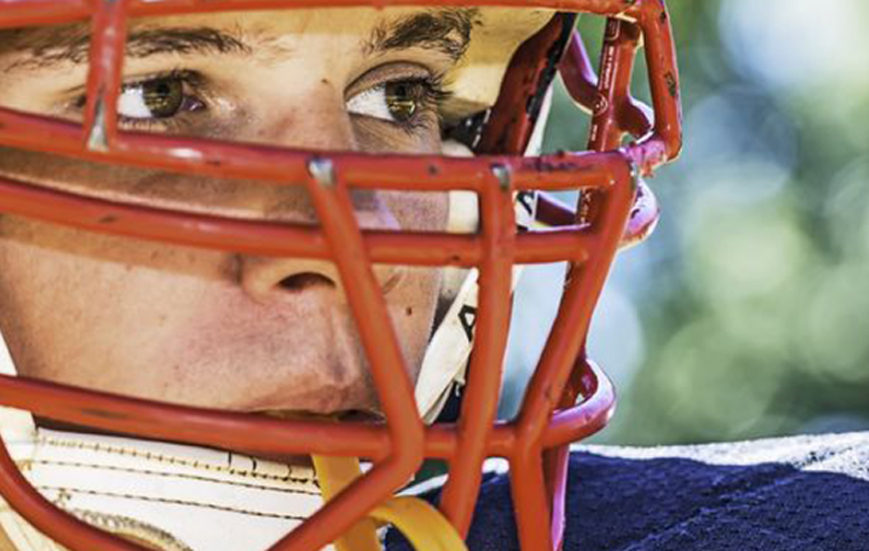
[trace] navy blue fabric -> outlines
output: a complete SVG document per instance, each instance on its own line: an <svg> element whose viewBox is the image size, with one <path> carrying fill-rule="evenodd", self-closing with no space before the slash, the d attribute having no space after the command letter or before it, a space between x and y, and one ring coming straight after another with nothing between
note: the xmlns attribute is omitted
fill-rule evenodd
<svg viewBox="0 0 869 551"><path fill-rule="evenodd" d="M869 482L845 475L799 470L790 465L769 463L746 466L716 466L686 459L670 458L640 460L604 457L587 453L575 453L571 457L565 551L869 551ZM504 476L490 476L482 486L480 500L469 537L470 551L518 551L508 478ZM388 537L388 551L407 551L411 548L393 532Z"/></svg>

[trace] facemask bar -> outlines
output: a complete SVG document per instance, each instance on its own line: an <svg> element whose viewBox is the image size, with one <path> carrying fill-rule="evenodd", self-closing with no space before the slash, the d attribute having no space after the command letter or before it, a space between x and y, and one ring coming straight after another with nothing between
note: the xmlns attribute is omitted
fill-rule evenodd
<svg viewBox="0 0 869 551"><path fill-rule="evenodd" d="M642 145L633 144L628 150L640 151L633 158L646 173L650 173L657 155L676 156L681 146L679 105L669 114L675 116L676 129L669 127L666 115L656 123L652 110L632 97L630 89L634 61L643 36L643 31L639 24L611 17L607 22L600 65L603 79L598 80L579 36L575 34L561 66L561 73L564 84L575 101L592 112L588 151L604 151L618 148L626 134L642 139ZM551 537L556 549L560 549L565 525L565 500L569 447L562 446L544 451L544 464L546 489L551 507ZM633 206L621 246L630 246L644 239L654 229L659 213L654 195L634 173L636 188ZM597 383L591 377L597 367L586 357L584 339L581 350L557 408L569 411L579 396L594 395ZM667 93L672 99L678 96L677 77L674 66L664 74L664 82L652 80L653 97L660 105L661 85L667 84ZM661 55L672 50L672 44L650 43L647 50L647 62L653 71L661 61ZM660 6L658 24L667 24L668 18L665 6ZM581 198L575 216L582 217L594 215L586 211ZM568 280L583 267L575 265L570 268ZM612 386L607 382L606 394L612 392Z"/></svg>
<svg viewBox="0 0 869 551"><path fill-rule="evenodd" d="M318 550L406 483L425 456L451 461L453 480L478 481L481 462L488 455L510 459L521 549L554 549L560 538L558 498L563 491L564 446L599 429L609 416L613 402L612 388L600 371L581 354L591 313L626 225L639 172L648 173L677 154L681 142L676 69L668 21L662 0L638 0L627 7L623 1L580 0L551 7L618 16L643 31L656 117L653 126L624 107L623 79L631 63L620 55L604 56L600 96L612 100L594 116L600 153L561 154L537 158L483 156L471 159L320 153L117 131L115 124L126 18L130 16L237 9L335 6L331 1L166 0L159 2L138 0L38 2L23 0L4 3L0 23L4 28L93 18L92 61L84 126L0 109L0 144L91 159L223 177L304 183L319 213L319 229L227 219L111 202L43 189L19 182L0 180L0 210L91 230L238 252L335 260L341 274L387 418L385 429L358 423L334 424L278 420L136 400L19 378L0 377L0 402L56 419L110 431L257 453L314 454L371 458L375 467L272 549ZM574 264L559 314L517 422L503 425L462 420L459 425L424 428L415 411L413 395L382 296L370 269L371 263L479 267L481 312L474 355L479 366L500 367L509 320L509 277L512 264L566 261ZM348 188L443 191L462 189L479 194L483 227L476 236L359 231L349 198ZM84 524L55 508L27 484L6 452L0 448L0 490L9 502L36 526L72 549L142 550ZM583 221L548 231L516 235L511 194L525 190L551 191L580 188L600 190L591 219L609 232L589 232ZM477 489L465 490L454 484L445 489L442 511L462 535L466 534ZM483 419L491 420L498 393L481 368L471 372L468 393L482 399ZM623 132L651 129L638 143L615 151ZM527 1L506 0L476 4L527 7ZM580 90L595 85L589 71L580 70ZM637 45L629 41L614 50L618 55ZM569 409L579 394L588 399L576 408ZM512 139L521 144L522 127ZM436 5L463 5L449 0Z"/></svg>

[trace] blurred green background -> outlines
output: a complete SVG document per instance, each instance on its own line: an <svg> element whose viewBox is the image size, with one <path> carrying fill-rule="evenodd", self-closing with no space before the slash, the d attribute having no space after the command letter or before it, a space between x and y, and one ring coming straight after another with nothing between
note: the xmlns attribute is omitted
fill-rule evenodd
<svg viewBox="0 0 869 551"><path fill-rule="evenodd" d="M613 423L593 441L624 444L692 443L803 433L869 429L869 183L869 4L863 0L671 0L669 4L679 52L685 119L685 148L682 158L650 181L664 212L656 233L643 245L620 255L600 303L590 338L590 353L614 378L621 398ZM534 283L559 275L558 266L530 269L519 296L516 335L528 336L546 325L557 298L550 283L542 292ZM583 149L587 124L560 88L556 93L545 145L547 151ZM538 349L533 344L512 348L510 362L514 380L505 390L508 399L518 397L522 376L534 363ZM580 23L593 58L599 53L602 21L588 16ZM637 79L636 95L647 98L644 78ZM646 74L642 62L637 68L638 78Z"/></svg>

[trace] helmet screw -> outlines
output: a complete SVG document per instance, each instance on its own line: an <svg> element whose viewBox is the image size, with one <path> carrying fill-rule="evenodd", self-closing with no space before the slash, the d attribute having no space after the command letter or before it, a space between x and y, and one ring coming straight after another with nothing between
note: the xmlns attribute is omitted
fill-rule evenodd
<svg viewBox="0 0 869 551"><path fill-rule="evenodd" d="M329 159L323 158L313 158L308 163L308 171L312 178L318 182L322 186L327 187L331 187L335 185L335 175L333 162Z"/></svg>
<svg viewBox="0 0 869 551"><path fill-rule="evenodd" d="M106 128L106 114L104 98L102 92L96 99L94 120L90 130L87 142L87 148L92 151L99 152L107 152L109 149Z"/></svg>
<svg viewBox="0 0 869 551"><path fill-rule="evenodd" d="M500 164L496 164L491 167L492 173L496 178L502 191L509 191L512 180L512 176L508 167Z"/></svg>

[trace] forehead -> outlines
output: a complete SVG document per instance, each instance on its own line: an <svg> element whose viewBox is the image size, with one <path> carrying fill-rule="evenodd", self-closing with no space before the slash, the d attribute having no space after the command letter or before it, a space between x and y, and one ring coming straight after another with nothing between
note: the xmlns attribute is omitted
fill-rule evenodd
<svg viewBox="0 0 869 551"><path fill-rule="evenodd" d="M457 61L450 77L459 95L469 103L483 102L497 93L501 77L508 61L519 44L541 28L553 16L550 10L503 8L472 8L452 9L355 7L348 8L218 12L176 16L133 19L129 24L130 55L147 56L160 41L142 41L142 48L133 43L134 38L169 29L177 31L174 36L160 35L162 42L161 54L173 50L181 56L185 43L184 31L198 32L198 37L211 36L209 45L214 54L224 53L242 45L250 46L252 53L288 56L308 39L328 40L334 47L376 53L389 49L395 50L410 42L415 47L439 48ZM0 55L5 56L4 68L38 63L62 55L77 62L86 62L89 36L88 26L84 23L51 28L0 31ZM210 30L220 31L208 36Z"/></svg>
<svg viewBox="0 0 869 551"><path fill-rule="evenodd" d="M417 8L392 8L378 9L367 7L354 7L352 8L260 10L216 12L157 17L139 18L132 20L131 27L148 26L204 25L253 33L265 33L283 35L332 34L369 34L374 27L420 14L454 14L458 17L473 19L478 10L472 9L432 10Z"/></svg>
<svg viewBox="0 0 869 551"><path fill-rule="evenodd" d="M351 36L386 39L392 30L429 36L437 32L449 38L471 40L489 48L510 43L519 38L528 37L552 16L549 10L498 8L449 8L443 9L354 7L350 8L316 9L252 10L204 13L130 19L127 34L131 36L163 28L193 29L202 28L217 29L228 35L239 38L258 39L303 40L306 36L321 35L340 37ZM39 27L0 31L0 53L50 54L60 48L88 44L89 25L83 22L53 27Z"/></svg>
<svg viewBox="0 0 869 551"><path fill-rule="evenodd" d="M492 37L495 33L508 42L518 35L528 37L555 13L550 10L505 8L481 8L475 7L438 9L419 7L391 7L387 8L353 7L352 8L261 10L218 12L155 18L141 18L133 21L130 27L144 26L204 25L257 33L302 36L312 34L350 34L367 35L373 31L385 32L389 25L415 20L420 32L425 32L425 24L450 26L457 32L462 32L466 29L475 40Z"/></svg>

